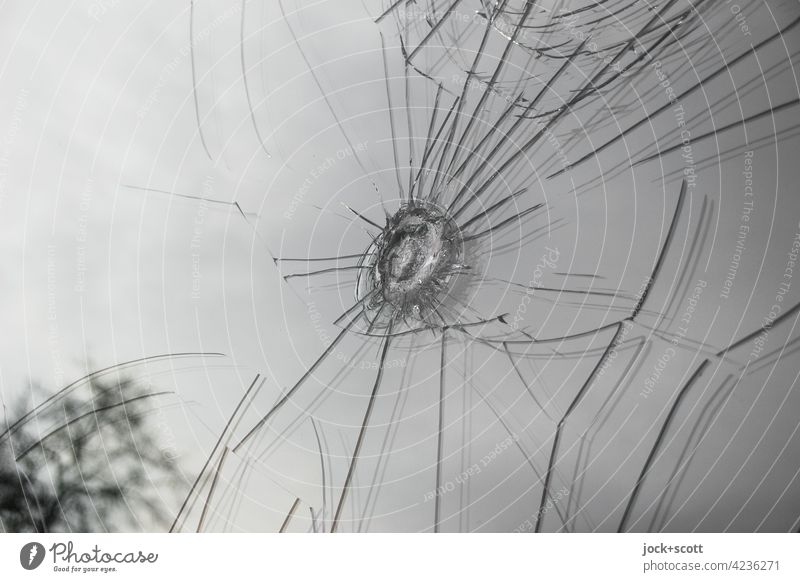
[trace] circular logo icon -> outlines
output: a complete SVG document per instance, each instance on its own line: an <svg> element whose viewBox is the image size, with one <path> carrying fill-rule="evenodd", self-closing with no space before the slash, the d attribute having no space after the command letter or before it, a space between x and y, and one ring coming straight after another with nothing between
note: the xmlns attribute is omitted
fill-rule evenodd
<svg viewBox="0 0 800 582"><path fill-rule="evenodd" d="M23 546L20 552L20 562L23 568L27 570L33 570L40 566L45 557L45 549L43 545L37 542L30 542Z"/></svg>

